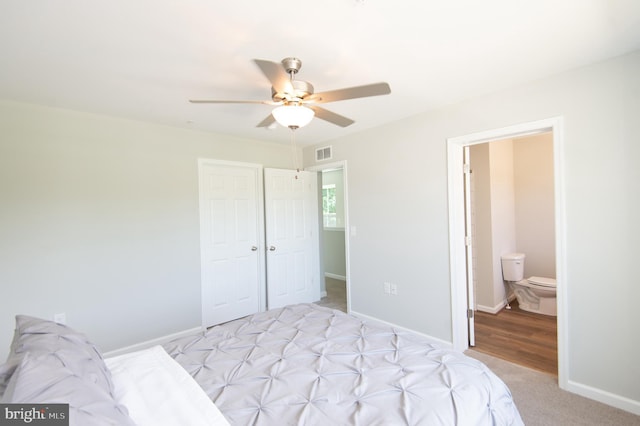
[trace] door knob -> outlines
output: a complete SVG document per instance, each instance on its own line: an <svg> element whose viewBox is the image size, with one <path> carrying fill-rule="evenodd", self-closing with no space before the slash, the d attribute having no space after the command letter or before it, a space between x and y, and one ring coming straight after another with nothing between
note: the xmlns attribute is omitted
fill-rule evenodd
<svg viewBox="0 0 640 426"><path fill-rule="evenodd" d="M251 251L257 251L258 249L258 247L256 246L252 246L251 249Z"/></svg>
<svg viewBox="0 0 640 426"><path fill-rule="evenodd" d="M276 249L276 247L274 246L270 246L269 249L269 251L275 251Z"/></svg>

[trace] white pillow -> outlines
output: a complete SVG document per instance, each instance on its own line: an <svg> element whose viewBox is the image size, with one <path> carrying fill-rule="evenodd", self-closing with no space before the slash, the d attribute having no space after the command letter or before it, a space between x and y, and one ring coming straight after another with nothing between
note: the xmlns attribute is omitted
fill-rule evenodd
<svg viewBox="0 0 640 426"><path fill-rule="evenodd" d="M111 372L116 400L127 407L130 417L140 426L181 425L200 426L229 426L228 422L199 385L160 345L148 349L105 359L105 363Z"/></svg>

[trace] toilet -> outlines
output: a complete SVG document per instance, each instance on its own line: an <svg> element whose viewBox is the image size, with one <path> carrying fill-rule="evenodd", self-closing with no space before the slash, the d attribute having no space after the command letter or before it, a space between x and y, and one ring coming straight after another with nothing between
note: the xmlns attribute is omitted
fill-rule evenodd
<svg viewBox="0 0 640 426"><path fill-rule="evenodd" d="M525 254L521 253L512 253L501 256L503 279L508 282L515 294L521 309L526 311L553 316L557 316L556 287L556 280L552 278L537 277L533 276L527 279L523 279Z"/></svg>

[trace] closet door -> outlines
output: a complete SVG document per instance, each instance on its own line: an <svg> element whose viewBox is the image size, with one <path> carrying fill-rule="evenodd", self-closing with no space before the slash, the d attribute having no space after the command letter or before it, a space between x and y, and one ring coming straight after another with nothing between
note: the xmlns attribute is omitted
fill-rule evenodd
<svg viewBox="0 0 640 426"><path fill-rule="evenodd" d="M319 232L317 188L317 172L312 172L276 169L265 169L265 196L267 280L267 294L268 308L271 309L290 304L314 302L320 300L319 253Z"/></svg>
<svg viewBox="0 0 640 426"><path fill-rule="evenodd" d="M262 166L253 164L205 160L200 159L199 163L201 260L202 300L202 321L204 326L210 326L248 315L263 310L265 305L265 295L264 242L262 236L263 223Z"/></svg>

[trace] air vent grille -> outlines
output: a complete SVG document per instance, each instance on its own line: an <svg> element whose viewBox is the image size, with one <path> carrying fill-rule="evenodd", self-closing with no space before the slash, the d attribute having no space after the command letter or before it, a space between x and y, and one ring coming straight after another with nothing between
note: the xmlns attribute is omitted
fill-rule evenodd
<svg viewBox="0 0 640 426"><path fill-rule="evenodd" d="M332 149L331 145L326 147L316 149L316 161L324 161L328 160L332 158Z"/></svg>

